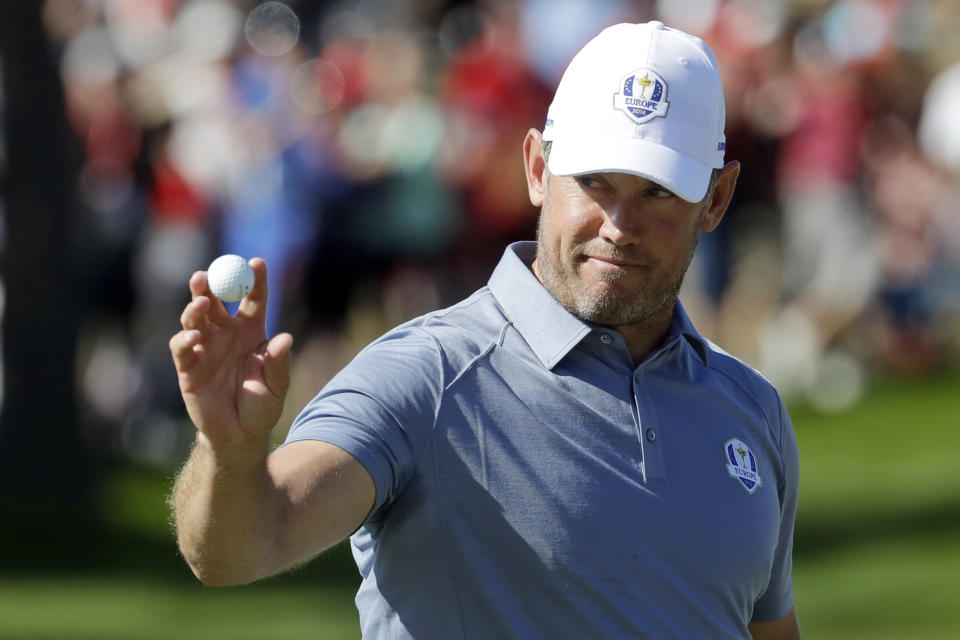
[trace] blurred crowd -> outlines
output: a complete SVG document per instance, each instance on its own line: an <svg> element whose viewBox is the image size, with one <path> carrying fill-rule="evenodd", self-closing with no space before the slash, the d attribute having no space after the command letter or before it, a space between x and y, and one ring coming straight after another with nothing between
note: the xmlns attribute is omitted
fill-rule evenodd
<svg viewBox="0 0 960 640"><path fill-rule="evenodd" d="M78 183L77 241L90 309L81 333L78 380L93 437L130 457L163 464L177 459L193 431L186 425L167 346L187 298L188 276L225 252L266 258L270 281L269 332L291 331L296 338L294 384L287 411L293 413L367 341L408 318L454 302L483 285L507 242L535 237L536 213L527 200L519 147L527 128L542 126L553 89L572 54L605 25L656 19L704 37L716 53L726 81L728 156L744 165L737 195L720 230L703 236L681 296L700 331L774 380L788 399L806 399L824 410L839 410L854 402L876 372L918 376L957 362L960 355L960 132L960 6L951 0L390 0L254 2L215 0L45 0L44 25L58 53L68 120L84 151Z"/></svg>

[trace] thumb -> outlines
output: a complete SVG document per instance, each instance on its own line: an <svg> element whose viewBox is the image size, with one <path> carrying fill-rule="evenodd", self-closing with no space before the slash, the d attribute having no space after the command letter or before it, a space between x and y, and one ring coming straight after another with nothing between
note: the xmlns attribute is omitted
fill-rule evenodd
<svg viewBox="0 0 960 640"><path fill-rule="evenodd" d="M290 379L290 352L293 342L293 336L288 333L279 333L268 342L264 353L263 366L264 381L271 392L282 397L286 393Z"/></svg>

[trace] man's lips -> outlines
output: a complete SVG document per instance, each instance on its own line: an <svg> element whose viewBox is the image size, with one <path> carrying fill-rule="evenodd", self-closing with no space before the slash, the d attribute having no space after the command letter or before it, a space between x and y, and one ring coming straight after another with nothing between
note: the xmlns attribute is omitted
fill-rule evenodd
<svg viewBox="0 0 960 640"><path fill-rule="evenodd" d="M634 261L626 259L613 257L609 257L597 255L585 255L581 257L585 261L598 263L600 267L625 269L630 268L636 268L644 266L640 261Z"/></svg>

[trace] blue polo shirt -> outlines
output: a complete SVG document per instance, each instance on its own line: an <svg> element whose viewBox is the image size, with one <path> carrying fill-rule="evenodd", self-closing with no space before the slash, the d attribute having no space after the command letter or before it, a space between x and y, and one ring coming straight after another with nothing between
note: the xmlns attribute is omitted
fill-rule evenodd
<svg viewBox="0 0 960 640"><path fill-rule="evenodd" d="M376 484L376 505L350 543L363 580L356 599L364 639L493 639L622 638L744 640L750 620L777 620L792 608L791 551L797 496L798 453L794 433L778 394L763 377L698 335L678 302L666 340L635 367L619 333L582 322L559 305L530 271L535 243L511 244L487 285L459 304L406 323L369 345L312 400L293 424L287 440L321 439L347 450L368 469Z"/></svg>

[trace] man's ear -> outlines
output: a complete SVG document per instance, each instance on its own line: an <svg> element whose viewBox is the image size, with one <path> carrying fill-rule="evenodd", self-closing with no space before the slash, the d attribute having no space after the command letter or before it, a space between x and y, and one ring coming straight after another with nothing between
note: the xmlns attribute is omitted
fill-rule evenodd
<svg viewBox="0 0 960 640"><path fill-rule="evenodd" d="M701 221L701 228L705 231L712 231L719 225L727 209L732 198L740 171L740 163L736 161L730 161L720 170L709 206Z"/></svg>
<svg viewBox="0 0 960 640"><path fill-rule="evenodd" d="M546 191L546 161L543 154L543 148L544 142L541 134L538 130L531 128L526 134L523 144L523 158L529 197L532 204L537 207L542 207Z"/></svg>

